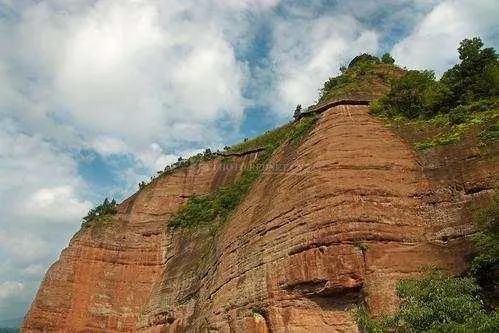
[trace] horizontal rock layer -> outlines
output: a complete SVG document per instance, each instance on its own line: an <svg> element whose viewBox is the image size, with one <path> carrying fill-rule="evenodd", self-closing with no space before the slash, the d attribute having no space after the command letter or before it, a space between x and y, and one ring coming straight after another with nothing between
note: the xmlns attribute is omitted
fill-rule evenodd
<svg viewBox="0 0 499 333"><path fill-rule="evenodd" d="M423 158L417 156L403 139L367 113L367 105L338 105L323 113L310 135L300 144L287 143L274 154L265 173L260 177L228 222L215 234L208 228L168 232L165 226L170 216L193 194L206 193L235 179L241 168L248 165L258 153L205 162L159 178L120 205L114 222L101 227L81 228L47 274L24 322L24 331L149 332L358 332L350 309L363 302L374 315L395 310L397 303L394 288L398 280L418 274L423 266L435 266L456 274L465 269L467 248L464 238L470 231L468 204L486 198L497 184L497 164L492 153L476 153L476 149L463 147L457 152L451 150Z"/></svg>

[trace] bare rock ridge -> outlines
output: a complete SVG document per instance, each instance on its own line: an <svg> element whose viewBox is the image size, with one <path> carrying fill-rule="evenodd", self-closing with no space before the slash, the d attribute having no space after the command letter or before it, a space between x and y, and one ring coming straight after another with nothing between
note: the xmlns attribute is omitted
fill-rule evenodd
<svg viewBox="0 0 499 333"><path fill-rule="evenodd" d="M405 140L368 114L366 105L334 104L320 114L315 128L299 145L285 144L274 153L268 164L275 167L262 175L225 225L215 234L208 228L170 231L165 227L168 220L190 196L209 192L236 179L241 170L258 156L260 151L203 162L161 177L120 204L113 222L81 229L48 272L24 321L22 332L358 332L349 308L363 302L374 315L396 309L397 303L393 288L399 279L417 274L424 265L432 265L457 274L466 268L467 247L464 237L471 232L467 206L484 198L497 184L497 163L488 155L479 155L472 147L460 146L459 159L453 150L424 158L417 156Z"/></svg>

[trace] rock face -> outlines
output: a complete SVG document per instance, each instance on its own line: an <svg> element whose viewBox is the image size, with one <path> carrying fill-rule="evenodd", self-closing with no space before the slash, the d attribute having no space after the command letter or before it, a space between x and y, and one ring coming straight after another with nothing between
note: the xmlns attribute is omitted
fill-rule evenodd
<svg viewBox="0 0 499 333"><path fill-rule="evenodd" d="M406 141L367 113L367 105L338 105L321 114L316 127L300 144L288 143L275 152L269 164L270 168L260 177L224 227L214 234L208 227L170 232L165 227L168 219L191 195L206 193L235 179L243 166L248 166L258 153L210 161L161 177L122 203L113 223L98 227L81 228L47 274L23 324L23 332L63 331L69 332L357 332L357 327L349 309L363 302L373 315L394 310L398 304L393 290L399 279L418 274L423 266L435 266L456 274L466 267L467 246L464 237L471 232L467 205L485 199L497 185L498 164L493 154L462 146L458 152L450 150L426 157L416 156Z"/></svg>
<svg viewBox="0 0 499 333"><path fill-rule="evenodd" d="M129 332L134 331L137 320L143 306L148 300L151 288L161 275L165 262L165 255L172 245L172 235L165 232L166 222L191 195L206 193L223 184L233 181L243 167L251 163L256 154L239 157L232 157L222 165L220 160L212 160L157 179L148 186L123 202L118 207L118 211L113 222L102 226L83 228L73 237L67 249L63 250L59 259L48 271L23 325L23 331L30 332L57 331L90 331L101 332L105 330L110 332L117 331Z"/></svg>

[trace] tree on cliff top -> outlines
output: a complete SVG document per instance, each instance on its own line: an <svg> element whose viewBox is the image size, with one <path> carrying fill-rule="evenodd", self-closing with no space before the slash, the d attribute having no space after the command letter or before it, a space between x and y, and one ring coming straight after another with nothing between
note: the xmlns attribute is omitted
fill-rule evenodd
<svg viewBox="0 0 499 333"><path fill-rule="evenodd" d="M376 57L366 53L364 53L362 54L357 56L352 59L348 66L348 68L351 68L359 64L360 63L365 62L378 63L381 61Z"/></svg>
<svg viewBox="0 0 499 333"><path fill-rule="evenodd" d="M89 211L87 215L82 219L86 222L88 222L100 216L109 215L115 214L117 212L116 207L116 202L114 198L110 202L108 198L105 198L105 199L102 204L99 205Z"/></svg>
<svg viewBox="0 0 499 333"><path fill-rule="evenodd" d="M295 109L293 116L293 117L296 121L300 117L302 108L301 104L298 104Z"/></svg>
<svg viewBox="0 0 499 333"><path fill-rule="evenodd" d="M375 114L382 114L388 116L402 115L408 118L428 118L440 113L454 113L462 119L463 113L463 106L474 102L478 102L482 99L493 98L499 93L499 71L498 56L492 48L483 48L483 44L480 38L462 40L458 49L461 62L445 72L441 80L437 81L431 71L418 71L412 70L407 72L399 78L392 81L390 90L382 97L371 104L371 111ZM491 104L483 101L483 105Z"/></svg>
<svg viewBox="0 0 499 333"><path fill-rule="evenodd" d="M483 48L484 44L480 38L476 37L471 39L464 39L460 44L458 49L460 62L446 72L442 78L442 82L451 89L453 99L459 103L468 103L475 100L491 96L498 93L499 71L498 56L493 48Z"/></svg>
<svg viewBox="0 0 499 333"><path fill-rule="evenodd" d="M394 58L389 54L391 53L384 53L381 59L382 62L386 64L394 64L395 62Z"/></svg>

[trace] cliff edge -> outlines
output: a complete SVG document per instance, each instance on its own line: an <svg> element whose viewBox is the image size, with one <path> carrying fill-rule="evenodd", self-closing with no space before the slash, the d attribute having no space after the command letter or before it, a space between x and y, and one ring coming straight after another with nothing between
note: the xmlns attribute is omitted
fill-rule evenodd
<svg viewBox="0 0 499 333"><path fill-rule="evenodd" d="M209 192L236 179L241 170L256 158L259 152L202 162L161 177L119 205L112 223L82 228L47 273L23 325L23 332L63 331L115 332L358 332L350 310L352 305L364 303L373 314L393 311L397 305L394 289L396 282L402 278L419 274L422 266L435 266L454 274L465 270L468 247L464 237L472 232L466 207L489 196L497 184L498 167L493 153L478 154L472 146L461 146L459 160L452 159L452 151L425 158L417 155L408 143L379 120L369 115L366 105L337 105L319 114L316 125L299 145L287 141L274 152L266 169L224 226L215 235L206 227L170 231L166 226L168 220L190 196Z"/></svg>

